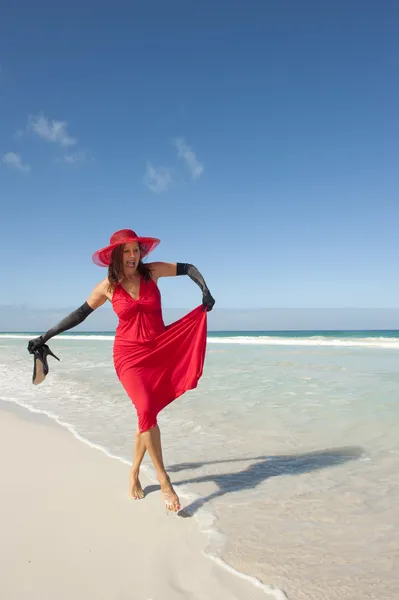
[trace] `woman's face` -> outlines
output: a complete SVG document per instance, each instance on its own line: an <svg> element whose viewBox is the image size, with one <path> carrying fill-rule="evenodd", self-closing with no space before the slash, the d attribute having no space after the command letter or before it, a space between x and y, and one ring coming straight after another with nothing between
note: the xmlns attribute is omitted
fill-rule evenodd
<svg viewBox="0 0 399 600"><path fill-rule="evenodd" d="M139 263L140 257L140 250L138 242L131 242L126 244L125 244L122 257L123 263L123 267L126 274L133 274L137 271L137 267Z"/></svg>

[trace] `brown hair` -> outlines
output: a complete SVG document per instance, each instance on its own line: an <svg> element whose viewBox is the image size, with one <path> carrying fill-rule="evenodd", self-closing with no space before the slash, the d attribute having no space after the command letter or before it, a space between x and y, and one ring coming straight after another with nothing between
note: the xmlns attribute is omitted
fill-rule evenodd
<svg viewBox="0 0 399 600"><path fill-rule="evenodd" d="M109 291L113 291L118 283L123 279L123 253L125 244L121 244L113 249L111 257L111 262L108 268ZM140 258L137 268L138 273L142 276L145 281L151 280L151 270L148 266L144 264ZM142 251L142 247L139 243L140 252Z"/></svg>

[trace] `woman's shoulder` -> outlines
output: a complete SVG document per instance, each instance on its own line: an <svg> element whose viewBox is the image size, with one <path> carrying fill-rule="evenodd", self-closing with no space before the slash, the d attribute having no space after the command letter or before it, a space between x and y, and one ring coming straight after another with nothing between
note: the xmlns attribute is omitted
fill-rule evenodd
<svg viewBox="0 0 399 600"><path fill-rule="evenodd" d="M112 301L112 297L115 290L119 285L119 283L111 282L108 276L107 275L97 286L97 288L98 292L103 294L111 301Z"/></svg>
<svg viewBox="0 0 399 600"><path fill-rule="evenodd" d="M110 283L107 276L100 282L95 286L87 300L88 304L94 309L98 308L108 300L112 301L113 289L110 287Z"/></svg>
<svg viewBox="0 0 399 600"><path fill-rule="evenodd" d="M104 292L110 287L112 287L112 285L108 277L108 276L98 283L96 287L99 291L103 291Z"/></svg>

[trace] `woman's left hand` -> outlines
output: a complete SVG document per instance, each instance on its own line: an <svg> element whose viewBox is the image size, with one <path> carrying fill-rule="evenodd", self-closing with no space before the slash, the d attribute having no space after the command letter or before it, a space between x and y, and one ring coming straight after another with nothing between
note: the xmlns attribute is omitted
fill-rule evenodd
<svg viewBox="0 0 399 600"><path fill-rule="evenodd" d="M204 310L211 311L215 303L215 301L211 294L209 290L205 290L203 294L203 300L202 302Z"/></svg>

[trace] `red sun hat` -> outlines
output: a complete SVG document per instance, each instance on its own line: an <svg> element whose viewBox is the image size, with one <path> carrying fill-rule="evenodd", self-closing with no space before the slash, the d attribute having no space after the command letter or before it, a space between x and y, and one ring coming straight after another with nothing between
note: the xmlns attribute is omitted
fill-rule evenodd
<svg viewBox="0 0 399 600"><path fill-rule="evenodd" d="M109 245L95 252L91 258L96 265L105 267L111 264L112 251L119 245L134 242L139 242L141 249L141 258L145 257L157 247L160 242L159 238L145 237L139 237L132 229L122 229L112 234Z"/></svg>

